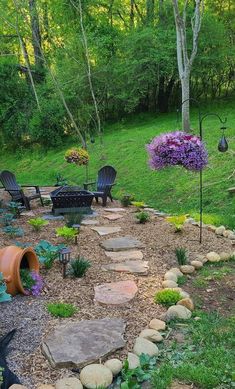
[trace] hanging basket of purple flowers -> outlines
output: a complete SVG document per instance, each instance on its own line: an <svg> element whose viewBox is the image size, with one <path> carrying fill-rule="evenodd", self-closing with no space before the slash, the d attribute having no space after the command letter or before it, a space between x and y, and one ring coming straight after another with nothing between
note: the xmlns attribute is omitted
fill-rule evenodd
<svg viewBox="0 0 235 389"><path fill-rule="evenodd" d="M195 171L199 171L206 167L208 163L208 156L207 151L204 144L198 136L188 134L182 131L176 131L169 133L163 134L154 138L151 143L146 146L148 152L150 157L149 162L150 167L154 170L160 170L166 167L179 165L182 166L188 170Z"/></svg>

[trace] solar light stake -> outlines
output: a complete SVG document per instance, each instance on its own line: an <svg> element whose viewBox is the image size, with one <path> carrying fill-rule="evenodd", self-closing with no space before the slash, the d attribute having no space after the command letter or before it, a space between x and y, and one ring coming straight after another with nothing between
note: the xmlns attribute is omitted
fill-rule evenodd
<svg viewBox="0 0 235 389"><path fill-rule="evenodd" d="M71 250L68 248L63 248L63 249L59 251L59 260L62 265L62 275L64 279L66 276L66 271L67 265L70 261Z"/></svg>

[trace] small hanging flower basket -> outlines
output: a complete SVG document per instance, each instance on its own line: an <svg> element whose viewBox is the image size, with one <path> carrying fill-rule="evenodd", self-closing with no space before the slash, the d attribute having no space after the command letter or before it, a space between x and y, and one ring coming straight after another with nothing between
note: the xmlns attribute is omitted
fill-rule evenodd
<svg viewBox="0 0 235 389"><path fill-rule="evenodd" d="M207 151L204 144L198 136L188 134L182 131L175 131L177 132L166 133L154 138L151 143L146 146L148 152L150 157L149 163L150 167L154 170L160 170L166 167L179 165L182 166L188 170L195 171L199 171L206 167L208 163L208 156Z"/></svg>
<svg viewBox="0 0 235 389"><path fill-rule="evenodd" d="M73 163L79 166L83 165L87 165L89 161L89 157L90 158L88 153L85 149L81 148L73 148L68 150L67 150L65 154L65 160L69 163Z"/></svg>

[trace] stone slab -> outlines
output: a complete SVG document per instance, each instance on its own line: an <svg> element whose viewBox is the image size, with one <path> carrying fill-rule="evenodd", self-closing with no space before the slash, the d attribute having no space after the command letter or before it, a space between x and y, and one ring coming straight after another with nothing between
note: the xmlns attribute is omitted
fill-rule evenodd
<svg viewBox="0 0 235 389"><path fill-rule="evenodd" d="M107 251L120 251L133 249L138 248L143 248L143 244L138 240L135 238L128 236L124 236L126 237L112 238L108 239L101 243L101 247L102 247Z"/></svg>
<svg viewBox="0 0 235 389"><path fill-rule="evenodd" d="M114 261L117 262L131 260L141 260L143 259L143 255L142 251L138 250L129 250L125 251L114 252L110 251L105 251L105 255L110 258Z"/></svg>
<svg viewBox="0 0 235 389"><path fill-rule="evenodd" d="M95 297L94 301L102 305L117 306L125 304L132 300L135 296L138 290L138 289L134 281L129 280L125 281L121 281L112 283L108 283L100 285L95 287Z"/></svg>
<svg viewBox="0 0 235 389"><path fill-rule="evenodd" d="M64 220L64 216L62 215L55 216L52 214L46 214L41 217L45 220L55 221L58 220Z"/></svg>
<svg viewBox="0 0 235 389"><path fill-rule="evenodd" d="M91 227L91 229L95 231L101 236L110 235L108 234L116 233L121 231L121 227L109 227L101 226L99 227Z"/></svg>
<svg viewBox="0 0 235 389"><path fill-rule="evenodd" d="M82 219L81 225L86 226L94 225L98 225L99 223L99 221L97 220L84 219L83 221Z"/></svg>
<svg viewBox="0 0 235 389"><path fill-rule="evenodd" d="M124 215L121 215L117 213L115 213L111 214L113 213L107 215L103 215L103 217L111 221L114 221L124 217Z"/></svg>
<svg viewBox="0 0 235 389"><path fill-rule="evenodd" d="M21 216L31 217L35 217L35 213L32 211L23 211L22 213L21 211Z"/></svg>
<svg viewBox="0 0 235 389"><path fill-rule="evenodd" d="M125 342L123 336L125 329L125 323L123 319L109 318L102 319L78 321L74 322L67 322L67 324L57 326L52 333L47 336L42 345L42 351L53 367L60 368L68 368L81 367L94 362L125 346Z"/></svg>
<svg viewBox="0 0 235 389"><path fill-rule="evenodd" d="M121 212L126 212L126 209L122 208L104 208L104 211L108 212L112 212L116 213Z"/></svg>
<svg viewBox="0 0 235 389"><path fill-rule="evenodd" d="M106 271L113 271L120 272L131 273L136 274L134 273L146 275L148 272L149 267L148 265L148 261L124 261L126 262L108 264L102 266L102 269Z"/></svg>

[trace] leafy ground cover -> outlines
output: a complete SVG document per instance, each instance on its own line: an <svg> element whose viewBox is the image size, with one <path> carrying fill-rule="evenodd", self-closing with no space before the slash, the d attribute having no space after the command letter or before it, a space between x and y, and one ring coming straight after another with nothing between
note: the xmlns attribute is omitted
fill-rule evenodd
<svg viewBox="0 0 235 389"><path fill-rule="evenodd" d="M175 113L165 115L139 115L124 121L105 127L104 149L102 149L97 138L95 144L89 144L88 148L91 155L91 159L89 167L89 175L91 179L95 178L98 169L105 164L111 164L118 170L117 184L114 191L117 198L121 191L135 194L136 200L142 200L158 209L177 214L187 212L195 215L198 211L199 178L197 173L188 172L178 167L165 169L161 171L150 171L147 161L148 157L144 146L157 134L174 130L181 126L177 122ZM204 190L204 206L205 222L212 222L216 224L225 224L233 228L235 224L234 219L235 210L234 197L228 194L227 189L235 185L234 164L234 151L235 139L234 134L235 114L230 105L229 104L218 107L212 107L211 111L219 113L223 117L227 116L228 122L227 136L229 141L229 152L220 154L217 150L217 146L220 135L218 119L212 116L207 118L203 123L204 136L209 152L209 166L203 174ZM56 176L59 172L72 184L82 184L85 180L85 168L67 164L63 157L69 145L65 145L63 149L54 149L46 152L41 150L33 151L20 149L12 154L2 153L0 157L0 170L7 169L15 172L19 181L25 184L53 185L56 181ZM192 121L192 127L197 129L198 125L197 118L197 112L193 110ZM76 145L75 139L71 145ZM105 159L100 158L104 155Z"/></svg>

